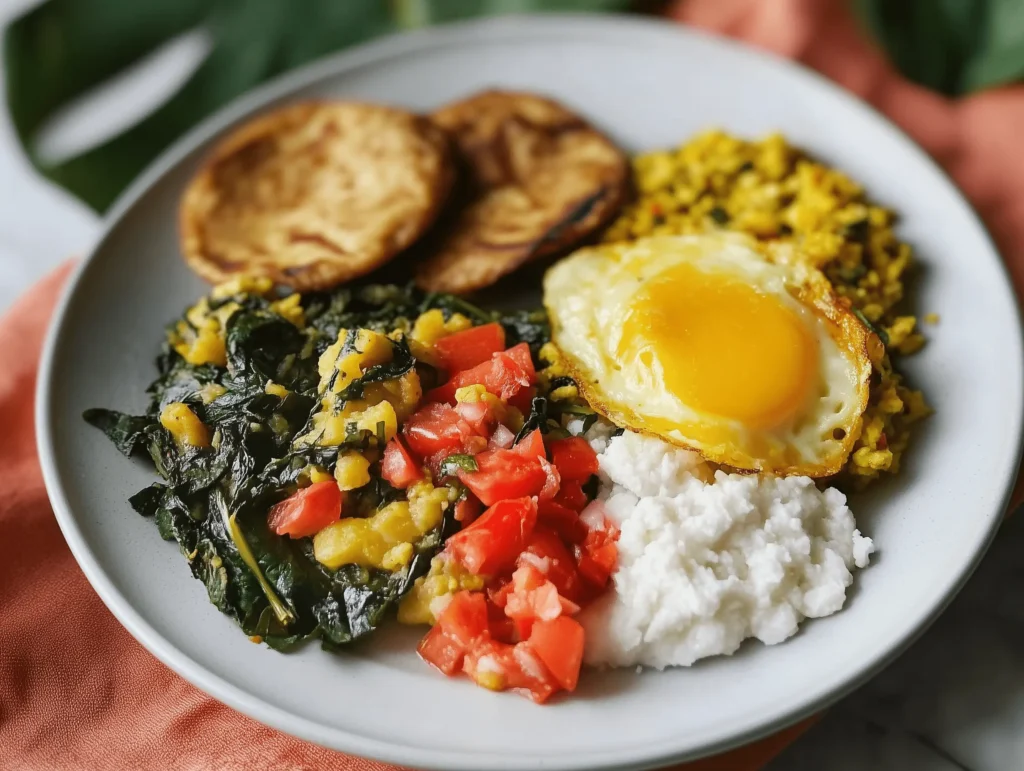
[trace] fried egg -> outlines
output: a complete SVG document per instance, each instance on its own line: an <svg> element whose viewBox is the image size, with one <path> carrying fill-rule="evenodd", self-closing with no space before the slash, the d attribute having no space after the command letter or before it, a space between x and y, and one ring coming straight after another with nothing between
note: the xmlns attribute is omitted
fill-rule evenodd
<svg viewBox="0 0 1024 771"><path fill-rule="evenodd" d="M760 252L757 244L739 233L658 237L581 249L550 268L544 279L544 301L551 319L553 337L590 406L619 426L655 436L698 451L710 461L740 470L818 477L836 473L849 456L868 400L871 357L880 355L881 343L838 298L822 273L797 261L776 264Z"/></svg>

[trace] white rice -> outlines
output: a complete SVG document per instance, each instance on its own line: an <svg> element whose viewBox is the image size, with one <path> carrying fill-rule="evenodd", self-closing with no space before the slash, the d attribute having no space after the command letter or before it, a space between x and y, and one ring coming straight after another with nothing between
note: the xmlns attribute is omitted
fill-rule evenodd
<svg viewBox="0 0 1024 771"><path fill-rule="evenodd" d="M820 492L809 477L773 478L715 472L699 455L630 431L613 438L614 427L601 421L585 435L599 454L602 484L595 506L601 506L620 529L618 570L613 577L614 589L586 610L581 618L587 632L586 662L594 665L667 667L688 665L705 656L733 653L748 636L773 645L793 636L803 618L828 616L843 608L854 567L865 567L875 546L860 534L842 493L832 487Z"/></svg>

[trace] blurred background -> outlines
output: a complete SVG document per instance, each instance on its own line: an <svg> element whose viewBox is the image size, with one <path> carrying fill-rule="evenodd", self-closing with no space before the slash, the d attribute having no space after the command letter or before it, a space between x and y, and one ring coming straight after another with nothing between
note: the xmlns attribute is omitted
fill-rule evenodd
<svg viewBox="0 0 1024 771"><path fill-rule="evenodd" d="M663 17L668 24L691 18L691 0L632 2L625 0L43 0L1 0L3 109L0 113L0 312L33 282L68 257L85 255L100 232L102 215L133 178L176 139L215 110L260 83L314 59L385 34L474 17L533 11L631 12ZM1024 585L1024 516L1010 521L976 577L934 628L890 669L830 711L819 724L769 766L770 771L873 768L903 771L1024 770L1024 606L1016 589ZM725 0L700 3L705 25L728 30L735 16L756 3L766 24L811 7L870 39L902 76L933 91L942 104L956 106L956 99L1016 83L1024 76L1024 0Z"/></svg>
<svg viewBox="0 0 1024 771"><path fill-rule="evenodd" d="M67 256L86 252L98 231L98 218L131 180L167 146L211 112L260 83L314 59L385 34L474 17L534 11L573 11L639 13L670 18L685 15L687 0L671 2L616 0L43 0L0 0L0 23L3 27L3 84L6 109L0 124L0 303L4 307L33 280ZM1024 73L1024 0L848 0L855 18L908 78L952 96L1009 82ZM762 0L785 7L791 0Z"/></svg>

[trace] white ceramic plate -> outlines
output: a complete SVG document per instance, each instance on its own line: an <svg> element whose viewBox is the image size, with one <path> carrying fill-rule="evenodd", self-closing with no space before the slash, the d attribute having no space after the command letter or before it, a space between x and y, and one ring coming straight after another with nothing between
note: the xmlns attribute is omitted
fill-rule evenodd
<svg viewBox="0 0 1024 771"><path fill-rule="evenodd" d="M1022 419L1022 346L1015 303L998 256L974 213L938 168L898 130L863 104L808 71L730 42L650 20L577 16L510 19L449 27L383 40L311 66L240 100L197 129L159 160L118 202L100 245L79 270L54 319L39 378L38 434L47 487L66 539L96 591L127 628L160 659L206 692L268 724L326 746L407 765L447 769L604 769L654 766L718 751L776 730L828 704L882 667L931 622L972 572L998 525L1018 465ZM489 85L543 91L575 107L632 151L670 145L713 125L747 136L776 130L864 183L872 197L902 213L899 235L915 247L922 269L912 292L919 310L942 314L925 350L904 365L913 382L923 387L938 413L919 428L899 478L852 502L860 523L881 550L871 568L860 573L848 607L838 616L808 623L798 636L777 647L748 644L736 655L665 673L588 673L575 697L546 707L441 677L416 659L413 632L393 628L339 656L311 647L287 656L251 643L209 603L174 545L160 541L154 526L131 512L126 498L153 479L145 465L129 463L79 416L86 407L99 406L141 411L163 325L204 290L178 257L175 213L179 195L211 140L229 127L276 102L304 97L351 98L389 102L424 111Z"/></svg>

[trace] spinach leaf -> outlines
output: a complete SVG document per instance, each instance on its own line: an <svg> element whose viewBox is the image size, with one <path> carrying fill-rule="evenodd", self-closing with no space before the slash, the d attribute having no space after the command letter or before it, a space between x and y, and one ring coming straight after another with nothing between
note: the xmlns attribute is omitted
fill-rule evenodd
<svg viewBox="0 0 1024 771"><path fill-rule="evenodd" d="M131 416L107 410L91 410L85 415L127 455L145 450L162 479L130 497L131 508L154 521L162 538L176 541L194 576L202 582L212 603L237 622L245 633L280 651L314 638L327 648L337 648L375 629L421 574L425 574L444 539L458 527L450 507L439 526L416 541L410 564L395 572L350 565L331 571L316 561L311 538L279 537L267 527L267 510L307 483L312 468L332 469L340 451L383 439L383 422L373 430L355 430L339 448L294 441L307 433L322 398L317 359L345 328L354 343L357 329L408 330L422 310L432 307L467 313L479 321L501 318L455 298L425 295L412 286L366 286L303 296L307 325L301 330L269 310L268 300L240 295L229 300L240 307L231 315L226 328L227 367L190 364L165 343L157 361L158 376L148 390L150 403L145 416ZM389 362L371 367L337 394L339 403L364 397L368 385L395 380L414 369L430 374L399 335ZM158 422L159 413L171 402L185 402L210 431L212 442L202 448L180 443ZM370 483L346 494L346 516L366 516L406 495L374 472ZM542 345L546 327L535 317L521 315L512 322L518 338ZM530 420L553 431L545 399L535 400ZM453 456L444 464L444 474L477 467L472 456ZM267 380L286 386L287 393L266 393ZM212 395L203 388L215 382L222 390ZM228 300L210 301L214 309Z"/></svg>
<svg viewBox="0 0 1024 771"><path fill-rule="evenodd" d="M90 424L104 432L119 451L126 456L130 457L146 445L149 437L149 431L154 425L153 418L145 416L133 416L111 410L97 408L86 410L83 414L83 418Z"/></svg>
<svg viewBox="0 0 1024 771"><path fill-rule="evenodd" d="M523 342L527 342L536 361L540 347L551 339L551 330L547 315L542 309L532 311L521 311L503 315L498 319L506 331L506 345L511 346Z"/></svg>
<svg viewBox="0 0 1024 771"><path fill-rule="evenodd" d="M280 366L287 356L299 353L306 339L295 326L275 313L263 310L234 313L228 321L226 338L229 372L236 377L244 375L257 382L262 386L269 380L277 380L281 377Z"/></svg>
<svg viewBox="0 0 1024 771"><path fill-rule="evenodd" d="M958 95L1011 82L1024 77L1024 8L1018 0L899 0L855 0L854 7L860 18L883 46L898 68L911 80L949 95Z"/></svg>

